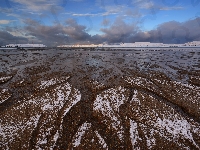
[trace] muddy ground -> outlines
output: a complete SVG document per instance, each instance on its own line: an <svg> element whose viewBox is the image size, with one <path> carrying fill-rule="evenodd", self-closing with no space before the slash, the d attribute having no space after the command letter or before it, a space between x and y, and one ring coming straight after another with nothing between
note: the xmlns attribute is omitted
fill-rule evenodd
<svg viewBox="0 0 200 150"><path fill-rule="evenodd" d="M0 50L0 149L62 149L153 149L200 149L200 49L134 49L130 50L110 49L88 49L59 49L37 50Z"/></svg>

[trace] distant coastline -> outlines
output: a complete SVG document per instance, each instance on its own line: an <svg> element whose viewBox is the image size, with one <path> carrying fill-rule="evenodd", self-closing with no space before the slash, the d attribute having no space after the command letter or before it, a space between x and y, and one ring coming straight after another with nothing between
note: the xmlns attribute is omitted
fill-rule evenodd
<svg viewBox="0 0 200 150"><path fill-rule="evenodd" d="M172 44L156 43L144 42L126 43L117 43L109 44L105 43L101 44L78 44L60 45L56 47L59 48L200 48L200 41L192 41L194 42L190 42L182 44ZM1 46L0 45L0 49L21 49L25 48L26 49L43 48L47 48L47 46L43 44L7 44L9 45ZM48 48L50 48L49 46Z"/></svg>
<svg viewBox="0 0 200 150"><path fill-rule="evenodd" d="M11 48L9 49L18 48L43 48L48 47L46 45L42 44L7 44L9 45L1 46L0 47L1 48L9 48L7 49Z"/></svg>
<svg viewBox="0 0 200 150"><path fill-rule="evenodd" d="M81 44L65 45L61 45L56 47L85 47L102 48L100 47L105 48L110 48L108 47L113 48L161 48L159 47L164 48L169 48L186 47L200 47L200 41L192 41L194 42L190 42L182 44L169 44L157 43L143 42L127 43L122 43L106 44Z"/></svg>

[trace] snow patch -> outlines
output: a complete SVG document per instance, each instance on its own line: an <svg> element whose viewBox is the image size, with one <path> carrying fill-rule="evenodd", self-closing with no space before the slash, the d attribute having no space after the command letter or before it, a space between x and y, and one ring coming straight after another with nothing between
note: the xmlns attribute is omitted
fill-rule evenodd
<svg viewBox="0 0 200 150"><path fill-rule="evenodd" d="M141 105L140 101L137 97L138 91L136 90L134 90L134 95L132 97L131 102L135 102L140 105Z"/></svg>
<svg viewBox="0 0 200 150"><path fill-rule="evenodd" d="M131 78L133 77L127 77L126 76L125 81L132 85L133 84L139 85L138 86L143 84L142 80L143 82L143 80L146 81L146 79L141 77Z"/></svg>
<svg viewBox="0 0 200 150"><path fill-rule="evenodd" d="M47 92L46 95L49 98L41 98L40 101L41 101L40 103L42 107L41 108L43 111L55 109L53 108L58 107L58 109L61 109L64 104L65 100L67 100L67 99L69 96L71 92L71 87L69 83L67 83L63 86L59 86L54 90L56 93L56 97L55 95L56 100L52 100L52 99ZM38 100L34 100L35 103Z"/></svg>
<svg viewBox="0 0 200 150"><path fill-rule="evenodd" d="M12 95L9 93L8 89L1 89L0 92L0 104L4 102L9 99Z"/></svg>
<svg viewBox="0 0 200 150"><path fill-rule="evenodd" d="M97 89L99 89L105 86L103 83L99 83L98 81L90 81L92 85L95 85L93 86Z"/></svg>
<svg viewBox="0 0 200 150"><path fill-rule="evenodd" d="M124 104L127 100L128 102L128 97L125 96L126 89L120 86L121 87L115 88L117 89L112 88L105 91L98 95L97 95L96 99L93 104L93 110L100 112L105 116L109 117L111 122L112 127L116 130L117 130L117 133L120 140L123 140L123 135L124 133L123 128L120 121L120 117L118 114L120 105Z"/></svg>
<svg viewBox="0 0 200 150"><path fill-rule="evenodd" d="M130 136L133 149L135 148L135 144L137 143L137 140L140 140L139 135L137 128L137 123L133 120L130 119Z"/></svg>
<svg viewBox="0 0 200 150"><path fill-rule="evenodd" d="M43 81L41 81L41 83L39 87L42 89L44 89L52 85L54 85L58 83L64 82L65 81L69 78L71 77L69 76L68 75L65 79L61 79L53 78L49 80Z"/></svg>
<svg viewBox="0 0 200 150"><path fill-rule="evenodd" d="M187 139L191 142L198 148L199 148L195 142L193 138L192 133L189 131L192 129L190 125L187 120L183 119L182 120L180 119L168 120L170 119L163 119L163 120L159 118L157 118L157 120L154 126L158 128L160 131L164 131L165 130L172 135L173 140L177 140L178 138L183 137L186 139ZM162 135L162 132L161 133Z"/></svg>
<svg viewBox="0 0 200 150"><path fill-rule="evenodd" d="M102 147L108 150L108 147L105 141L97 131L95 131L95 133L99 140L99 144L103 146Z"/></svg>
<svg viewBox="0 0 200 150"><path fill-rule="evenodd" d="M8 123L4 124L3 125L1 121L0 124L0 137L2 137L1 139L2 144L4 147L10 144L14 141L16 140L14 139L20 135L17 134L22 133L27 129L32 129L32 130L37 126L39 119L41 115L38 114L34 116L29 118L29 120L25 122L25 120L21 121L18 121L17 125L16 122L10 121L8 125Z"/></svg>
<svg viewBox="0 0 200 150"><path fill-rule="evenodd" d="M84 136L86 131L88 131L91 127L91 123L89 123L85 122L85 123L81 125L82 126L78 128L78 130L73 139L73 143L72 143L74 147L78 147L81 143L81 140L83 136Z"/></svg>
<svg viewBox="0 0 200 150"><path fill-rule="evenodd" d="M9 76L5 77L0 77L0 82L2 83L7 81L11 79L12 77L13 76Z"/></svg>
<svg viewBox="0 0 200 150"><path fill-rule="evenodd" d="M77 90L77 89L75 89L75 94L73 95L73 98L74 100L72 100L71 99L69 100L70 101L70 104L68 104L68 108L64 110L63 117L65 116L72 107L81 100L81 94L80 91ZM74 98L75 98L75 99Z"/></svg>

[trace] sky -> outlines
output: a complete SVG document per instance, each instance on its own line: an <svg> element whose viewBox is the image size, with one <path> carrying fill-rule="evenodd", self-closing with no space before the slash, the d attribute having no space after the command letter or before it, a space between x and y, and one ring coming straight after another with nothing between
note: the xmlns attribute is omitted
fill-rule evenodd
<svg viewBox="0 0 200 150"><path fill-rule="evenodd" d="M194 41L200 41L200 0L120 0L43 0L0 0L0 45L26 43L41 43L50 46L56 46L66 44L88 44L111 43L119 43L124 42L128 43L135 42L146 42L177 43L184 43Z"/></svg>

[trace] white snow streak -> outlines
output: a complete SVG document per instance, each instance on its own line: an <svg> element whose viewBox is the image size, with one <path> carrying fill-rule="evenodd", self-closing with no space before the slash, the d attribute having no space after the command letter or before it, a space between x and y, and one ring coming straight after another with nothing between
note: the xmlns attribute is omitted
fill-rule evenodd
<svg viewBox="0 0 200 150"><path fill-rule="evenodd" d="M105 141L97 131L95 131L96 136L99 138L99 144L103 146L102 147L108 150L108 147Z"/></svg>
<svg viewBox="0 0 200 150"><path fill-rule="evenodd" d="M97 95L97 97L93 104L93 110L100 112L105 116L109 117L110 118L112 127L116 130L117 130L117 133L120 140L123 140L123 136L124 132L119 118L120 118L118 114L120 105L124 104L124 102L128 101L128 97L125 97L124 92L125 92L125 88L121 87L119 87L115 89L112 88L105 91L101 94Z"/></svg>
<svg viewBox="0 0 200 150"><path fill-rule="evenodd" d="M133 120L130 119L130 136L133 149L135 148L135 144L137 143L137 139L140 139L139 136L137 129L137 123Z"/></svg>
<svg viewBox="0 0 200 150"><path fill-rule="evenodd" d="M9 76L5 77L0 77L0 82L4 82L12 78L12 76Z"/></svg>
<svg viewBox="0 0 200 150"><path fill-rule="evenodd" d="M86 131L90 129L91 125L91 123L89 123L85 122L85 123L81 125L82 126L78 128L78 130L73 139L73 143L72 143L74 147L78 147L81 143L81 140L83 136L84 136Z"/></svg>

